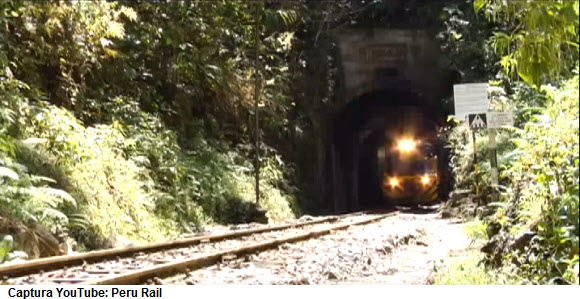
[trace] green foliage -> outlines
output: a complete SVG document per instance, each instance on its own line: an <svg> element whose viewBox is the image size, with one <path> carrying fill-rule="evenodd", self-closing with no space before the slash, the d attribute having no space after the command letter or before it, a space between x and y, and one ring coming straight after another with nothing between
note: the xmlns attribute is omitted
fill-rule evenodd
<svg viewBox="0 0 580 299"><path fill-rule="evenodd" d="M536 283L578 283L578 151L578 23L578 1L482 1L474 1L475 12L483 12L496 26L494 37L489 40L498 54L502 55L500 63L507 75L517 74L525 83L504 80L502 85L510 92L506 93L495 87L495 92L499 91L499 96L492 97L492 109L516 112L516 126L498 131L498 153L500 168L500 202L491 204L497 207L496 212L484 220L514 238L524 231L532 230L536 235L525 249L514 249L504 256L504 267L514 261L520 266L515 273ZM456 187L464 188L473 186L471 141L464 126L458 126L450 136L454 147L453 168L456 175ZM480 133L477 138L478 156L486 159L486 135ZM489 168L485 163L481 169L483 190L491 191L489 184ZM550 85L562 78L570 78L556 87ZM490 195L484 191L483 197ZM491 82L496 85L501 82Z"/></svg>
<svg viewBox="0 0 580 299"><path fill-rule="evenodd" d="M118 146L125 140L120 132L111 126L102 125L86 128L67 111L49 105L45 108L37 107L31 109L26 128L25 136L38 138L42 141L23 149L22 157L29 165L44 165L36 171L45 172L56 179L58 184L76 199L78 207L69 211L81 214L89 225L74 232L76 237L90 247L102 246L102 242L111 235L116 234L139 242L158 240L168 233L161 220L153 214L154 204L149 188L152 184L151 179L140 174L145 171L131 161L124 158ZM165 224L171 227L170 220Z"/></svg>
<svg viewBox="0 0 580 299"><path fill-rule="evenodd" d="M507 285L522 284L521 278L518 279L517 270L513 268L502 268L501 270L493 269L488 269L480 262L483 256L480 252L469 248L466 252L463 252L461 258L451 258L445 261L445 263L436 266L436 275L435 273L433 284L438 285Z"/></svg>
<svg viewBox="0 0 580 299"><path fill-rule="evenodd" d="M578 190L579 172L578 159L579 147L578 122L579 118L578 91L578 77L577 75L557 89L551 88L547 91L548 97L548 106L525 126L521 141L517 145L517 156L509 166L508 171L513 186L524 185L517 196L518 222L526 226L537 222L538 238L537 247L531 249L526 258L528 262L525 269L535 280L546 281L557 278L573 284L578 284L579 217Z"/></svg>
<svg viewBox="0 0 580 299"><path fill-rule="evenodd" d="M464 225L464 228L465 234L473 240L486 240L488 239L487 230L487 226L488 228L486 221L478 219L475 220L470 222Z"/></svg>
<svg viewBox="0 0 580 299"><path fill-rule="evenodd" d="M525 100L533 103L535 99L546 104L546 108L523 109L518 112L518 123L523 129L512 128L500 133L499 144L498 153L502 173L500 177L501 204L495 204L498 208L495 214L485 221L497 223L506 231L515 236L530 228L537 231L537 236L526 250L508 255L507 260L516 259L521 264L519 274L535 282L546 283L556 282L576 284L578 277L578 237L579 233L578 202L578 182L579 178L578 155L579 150L578 121L578 75L557 87L544 86L542 93L532 92L524 88L510 96L511 100L507 105L518 107L525 106ZM455 146L455 155L452 159L458 186L463 188L472 186L474 182L472 178L470 164L472 152L469 138L460 139L464 136L466 128L458 126L452 136ZM483 186L489 186L489 167L482 167ZM478 148L484 147L487 142L485 136L481 135L478 139ZM482 149L478 154L483 158L487 153Z"/></svg>
<svg viewBox="0 0 580 299"><path fill-rule="evenodd" d="M104 62L119 55L113 47L112 40L124 37L124 29L121 18L135 19L135 12L118 4L104 1L86 1L66 2L45 1L37 3L26 1L3 1L0 5L0 23L2 27L2 42L12 46L5 50L15 67L13 70L18 78L32 87L28 95L34 97L47 97L56 104L64 106L80 114L93 102L85 82L90 81L90 72L100 68Z"/></svg>
<svg viewBox="0 0 580 299"><path fill-rule="evenodd" d="M77 205L75 199L65 192L54 187L55 181L51 178L32 174L29 169L18 160L17 153L21 145L18 140L12 137L14 131L18 131L16 127L20 125L19 117L22 112L22 107L26 106L26 101L22 96L21 91L27 89L27 85L15 79L4 56L0 55L0 106L0 212L8 213L24 221L34 221L42 223L55 233L69 224L69 217L59 209L66 205L73 206Z"/></svg>
<svg viewBox="0 0 580 299"><path fill-rule="evenodd" d="M233 151L221 152L216 149L206 145L189 154L187 161L187 167L195 178L195 185L199 187L195 191L195 195L200 200L205 212L217 221L226 222L242 220L229 218L228 211L237 208L232 206L240 202L255 202L255 189L253 177L253 168L247 159ZM267 211L267 215L270 220L275 221L294 217L291 207L294 198L278 188L278 184L283 180L281 176L284 169L284 164L273 165L272 158L266 157L261 171L261 206Z"/></svg>
<svg viewBox="0 0 580 299"><path fill-rule="evenodd" d="M253 3L193 1L165 3L116 3L107 1L47 2L5 1L0 4L0 210L22 220L39 220L54 231L69 231L84 248L102 247L111 237L118 236L140 242L157 240L185 231L192 231L211 221L231 222L235 209L241 209L254 199L253 167L246 162L253 151L247 149L249 131L254 129L251 121L253 86L251 79L256 73L253 61L258 58L263 66L258 72L264 83L260 113L261 125L265 135L283 137L292 100L288 95L289 69L287 54L291 50L294 34L289 29L300 21L299 12L284 4L263 6L257 12ZM264 144L268 150L263 159L262 202L272 221L294 216L293 189L287 181L290 170L282 161L277 152ZM255 17L261 17L259 58L254 53Z"/></svg>
<svg viewBox="0 0 580 299"><path fill-rule="evenodd" d="M579 1L512 1L490 0L478 0L473 2L476 12L483 11L488 18L496 22L506 22L505 30L497 31L491 42L498 53L502 55L501 64L506 74L511 75L517 75L526 82L537 86L564 75L569 75L574 66L574 62L578 61Z"/></svg>
<svg viewBox="0 0 580 299"><path fill-rule="evenodd" d="M2 240L0 242L0 263L4 261L8 256L8 255L12 248L13 244L13 240L12 236L6 235L7 236L3 236Z"/></svg>
<svg viewBox="0 0 580 299"><path fill-rule="evenodd" d="M455 1L446 5L439 13L439 18L441 23L437 38L441 43L442 57L441 63L447 68L459 71L463 82L476 82L490 79L495 72L497 58L491 46L487 41L493 34L493 26L483 18L478 18L468 1Z"/></svg>

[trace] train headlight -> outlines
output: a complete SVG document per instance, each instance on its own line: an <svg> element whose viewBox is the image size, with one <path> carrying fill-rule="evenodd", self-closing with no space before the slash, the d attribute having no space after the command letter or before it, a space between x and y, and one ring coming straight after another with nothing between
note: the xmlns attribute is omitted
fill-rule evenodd
<svg viewBox="0 0 580 299"><path fill-rule="evenodd" d="M398 187L400 183L398 179L393 177L389 179L389 185L392 187Z"/></svg>
<svg viewBox="0 0 580 299"><path fill-rule="evenodd" d="M421 183L424 185L428 185L431 181L431 178L430 177L425 175L425 177L424 175L421 179Z"/></svg>
<svg viewBox="0 0 580 299"><path fill-rule="evenodd" d="M414 140L410 139L403 139L398 142L397 148L402 152L409 152L414 150L416 146L416 142Z"/></svg>

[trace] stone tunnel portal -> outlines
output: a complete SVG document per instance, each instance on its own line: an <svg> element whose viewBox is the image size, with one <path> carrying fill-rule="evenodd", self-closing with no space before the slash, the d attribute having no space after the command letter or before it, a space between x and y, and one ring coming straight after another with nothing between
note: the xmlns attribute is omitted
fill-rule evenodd
<svg viewBox="0 0 580 299"><path fill-rule="evenodd" d="M326 131L323 144L319 147L318 155L321 192L337 213L364 209L384 205L385 201L381 188L382 184L380 150L384 144L410 128L425 130L436 130L445 124L445 119L448 114L442 100L450 97L453 84L461 78L457 72L443 67L439 60L439 46L434 34L428 30L371 28L364 30L350 30L336 32L335 37L338 45L341 76L339 87L340 91L336 104L325 117ZM438 175L446 161L437 157Z"/></svg>
<svg viewBox="0 0 580 299"><path fill-rule="evenodd" d="M387 204L387 200L382 193L382 173L384 166L384 160L380 157L384 151L385 141L395 139L399 136L410 136L430 132L436 132L439 120L435 108L430 105L428 99L410 91L390 89L378 91L366 94L350 102L335 115L333 122L331 154L333 196L336 211L352 211L382 207Z"/></svg>

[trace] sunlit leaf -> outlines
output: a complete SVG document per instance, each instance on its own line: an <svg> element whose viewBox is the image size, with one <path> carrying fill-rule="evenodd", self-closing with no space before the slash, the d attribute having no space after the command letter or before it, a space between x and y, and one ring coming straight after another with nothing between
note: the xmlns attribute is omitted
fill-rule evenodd
<svg viewBox="0 0 580 299"><path fill-rule="evenodd" d="M14 171L8 168L0 166L0 177L5 177L15 181L19 180L19 175Z"/></svg>

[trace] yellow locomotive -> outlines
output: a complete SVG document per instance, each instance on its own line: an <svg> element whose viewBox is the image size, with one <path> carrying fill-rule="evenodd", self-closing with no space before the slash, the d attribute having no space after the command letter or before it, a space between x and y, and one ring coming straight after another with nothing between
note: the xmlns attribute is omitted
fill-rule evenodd
<svg viewBox="0 0 580 299"><path fill-rule="evenodd" d="M434 145L426 139L422 140L409 137L398 138L397 142L385 142L384 151L384 170L382 174L382 187L383 195L389 204L400 205L409 205L430 203L438 199L438 186L439 182L436 150Z"/></svg>

